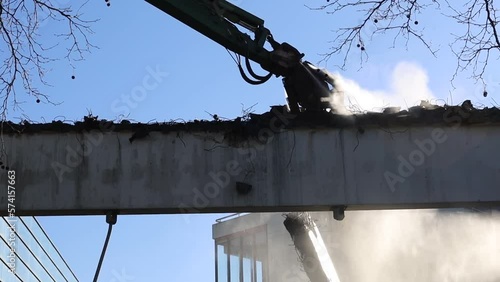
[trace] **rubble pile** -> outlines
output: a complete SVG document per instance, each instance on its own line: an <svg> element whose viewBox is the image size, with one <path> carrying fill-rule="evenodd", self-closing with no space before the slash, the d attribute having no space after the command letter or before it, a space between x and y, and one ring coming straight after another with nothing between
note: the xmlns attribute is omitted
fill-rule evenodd
<svg viewBox="0 0 500 282"><path fill-rule="evenodd" d="M500 123L500 109L496 107L476 109L468 99L459 106L437 106L424 101L418 106L411 107L407 110L402 110L398 107L385 108L382 112L368 112L360 114L340 115L327 112L303 112L296 114L288 113L285 106L273 106L270 111L262 114L251 114L231 120L216 119L212 120L196 120L185 122L176 121L160 123L133 123L127 120L116 122L105 120L99 120L97 116L85 116L82 121L71 123L55 120L49 123L32 123L25 121L20 123L4 122L3 127L3 133L31 133L52 132L56 133L79 132L94 130L120 132L124 131L133 132L160 132L164 133L185 131L200 132L231 132L243 135L254 135L262 128L277 127L284 129L317 128L402 127L455 125L458 123L462 126L485 124Z"/></svg>

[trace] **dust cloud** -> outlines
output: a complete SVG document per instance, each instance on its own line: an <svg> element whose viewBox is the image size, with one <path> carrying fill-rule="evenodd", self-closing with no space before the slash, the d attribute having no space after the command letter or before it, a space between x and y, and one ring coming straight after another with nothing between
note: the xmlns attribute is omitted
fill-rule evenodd
<svg viewBox="0 0 500 282"><path fill-rule="evenodd" d="M327 229L328 245L332 251L331 256L338 271L341 281L360 282L412 281L461 282L477 281L486 282L500 281L500 212L476 212L460 210L395 210L393 211L359 211L346 213L346 218L340 222L330 220ZM409 62L401 62L393 68L386 90L371 90L364 88L354 81L337 74L330 74L335 80L339 91L343 94L345 114L373 111L380 112L386 107L400 107L404 109L419 104L423 100L434 103L438 100L429 87L429 78L424 68ZM336 101L332 102L334 108L340 108L341 99L337 97Z"/></svg>
<svg viewBox="0 0 500 282"><path fill-rule="evenodd" d="M390 75L390 81L386 90L370 90L363 87L353 80L344 77L337 73L328 73L335 81L337 90L341 93L333 96L331 103L333 108L338 112L342 114L361 113L368 111L381 112L384 108L398 106L403 109L420 104L420 100L432 101L436 101L436 98L428 86L429 80L428 76L425 70L417 64L409 62L400 62L395 66Z"/></svg>
<svg viewBox="0 0 500 282"><path fill-rule="evenodd" d="M343 221L330 224L331 232L329 241L333 259L342 281L434 281L438 282L473 281L489 282L500 281L500 213L488 212L475 212L431 210L407 210L403 211L368 211L349 212Z"/></svg>
<svg viewBox="0 0 500 282"><path fill-rule="evenodd" d="M458 210L404 210L382 211L347 211L344 221L333 221L331 213L314 213L323 238L327 246L341 281L358 282L485 282L500 282L500 211ZM337 74L330 74L335 80L338 88L344 95L345 114L360 113L368 111L381 111L388 106L399 106L403 109L420 104L421 99L432 102L438 101L429 87L429 79L425 70L416 64L405 62L397 64L390 75L390 82L386 90L367 90L354 81ZM290 244L284 247L274 242L283 241L288 235L281 223L279 214L259 221L264 222L272 218L275 222L267 226L273 230L268 232L269 239L273 244L269 251L274 259L270 269L271 273L281 273L277 277L284 278L273 281L308 281L298 265L297 259ZM337 96L332 102L337 110L342 102L341 96Z"/></svg>

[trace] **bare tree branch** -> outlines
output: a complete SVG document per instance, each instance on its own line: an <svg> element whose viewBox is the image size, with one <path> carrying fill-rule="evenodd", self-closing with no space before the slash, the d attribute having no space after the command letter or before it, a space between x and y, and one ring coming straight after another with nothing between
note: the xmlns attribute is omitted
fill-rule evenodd
<svg viewBox="0 0 500 282"><path fill-rule="evenodd" d="M421 4L414 0L375 0L371 1L353 0L334 0L323 6L316 8L310 8L317 10L326 10L330 14L335 15L357 13L363 14L362 19L358 24L351 26L339 28L336 32L336 36L331 43L333 44L329 52L324 54L324 60L329 60L333 55L344 54L344 59L341 68L345 68L347 62L348 56L354 47L359 48L363 53L367 52L365 43L377 34L384 34L390 32L394 33L393 47L397 40L401 37L405 39L406 46L411 37L415 38L420 41L434 56L437 50L434 50L424 37L422 30L418 29L418 21L414 20L414 15L418 14L426 8L432 5L439 7L439 2L432 0L425 4ZM368 25L374 23L374 27Z"/></svg>
<svg viewBox="0 0 500 282"><path fill-rule="evenodd" d="M494 8L493 0L472 0L467 2L465 10L459 10L451 6L452 4L447 2L453 13L450 17L465 27L465 32L460 35L455 35L455 40L449 45L457 58L457 67L453 79L459 72L471 69L472 77L476 80L480 80L484 83L483 78L493 51L498 53L500 49L500 42L496 26L498 22L496 15L497 9Z"/></svg>
<svg viewBox="0 0 500 282"><path fill-rule="evenodd" d="M468 71L472 73L471 77L484 82L483 78L489 61L499 59L491 55L497 55L500 50L500 37L496 28L498 21L494 0L469 0L465 2L444 0L430 0L424 1L408 0L334 0L325 5L312 9L325 11L330 14L338 16L349 14L361 14L362 20L357 24L337 29L330 51L324 54L324 60L328 60L334 55L343 55L343 63L340 67L345 68L348 56L355 47L360 48L362 53L366 53L365 44L367 40L372 40L374 35L392 33L394 37L393 48L397 44L397 40L401 37L405 39L405 46L408 47L408 41L412 38L417 39L434 57L439 51L432 46L424 35L424 29L420 27L416 15L421 14L425 10L434 9L450 11L447 13L443 13L444 17L451 19L465 30L460 35L453 34L455 38L450 44L450 48L457 58L457 66L452 81L456 78L459 72Z"/></svg>
<svg viewBox="0 0 500 282"><path fill-rule="evenodd" d="M2 101L0 112L4 120L10 106L15 109L21 104L17 97L18 91L34 98L38 103L42 99L52 104L48 95L39 90L38 86L42 85L49 86L44 77L48 70L48 65L61 58L65 58L72 67L75 61L82 60L85 54L95 47L88 41L88 36L93 33L90 25L97 20L84 20L80 10L87 2L80 5L76 11L69 6L60 6L57 1L49 0L0 0L0 59L3 63L0 69L0 97ZM43 29L44 25L57 23L57 33L47 34L50 29Z"/></svg>

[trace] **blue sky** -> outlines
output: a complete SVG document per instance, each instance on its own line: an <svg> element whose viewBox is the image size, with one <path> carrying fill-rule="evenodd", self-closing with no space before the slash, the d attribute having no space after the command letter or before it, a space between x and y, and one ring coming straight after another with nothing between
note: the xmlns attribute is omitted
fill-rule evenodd
<svg viewBox="0 0 500 282"><path fill-rule="evenodd" d="M41 88L51 95L52 102L63 102L58 106L45 103L36 104L34 98L26 99L23 108L31 119L39 122L42 117L49 121L58 115L70 120L79 120L90 111L101 118L114 119L123 114L139 121L204 118L211 117L205 112L216 113L224 117L234 117L241 114L242 107L248 107L257 104L254 108L256 112L266 111L269 105L284 104L284 95L281 80L276 78L261 86L250 86L241 79L234 63L224 48L160 11L146 2L138 1L127 3L112 0L110 8L103 3L89 3L84 11L88 19L101 18L93 26L94 34L90 41L100 47L85 57L85 61L77 62L75 71L63 60L50 66L54 69L45 77L54 87ZM437 59L415 40L410 40L407 51L404 45L392 49L392 36L376 36L373 43L366 44L369 60L360 71L359 50L352 51L346 72L334 67L342 60L341 56L332 58L327 64L319 65L350 79L365 89L372 91L388 91L393 79L391 73L400 62L409 62L422 68L430 78L428 84L438 98L447 98L452 87L449 81L454 71L456 61L449 50L447 36L452 26L442 25L442 18L431 13L417 17L428 38L439 51ZM332 29L357 22L361 19L359 15L332 16L320 11L308 10L302 1L275 1L271 2L246 0L235 3L264 19L277 40L289 42L307 55L306 59L314 63L321 60L321 53L327 52L333 37ZM147 93L147 97L126 111L117 110L123 95L130 95L134 88L142 85L142 81L148 73L147 68L157 68L170 75ZM483 99L477 85L463 76L457 79L453 95L459 99L472 96L486 104L492 101ZM50 33L57 29L57 24L49 23L42 27L42 32ZM484 76L498 87L498 80L492 72ZM308 1L309 5L320 5L325 1ZM21 112L11 112L11 116L20 116ZM70 75L75 75L76 79L72 80Z"/></svg>
<svg viewBox="0 0 500 282"><path fill-rule="evenodd" d="M258 113L267 111L270 105L285 104L281 79L273 78L266 84L259 86L248 85L241 79L234 63L225 49L143 1L112 1L108 8L103 1L92 1L84 10L87 19L100 18L93 26L95 34L89 39L100 48L85 56L86 60L75 64L74 70L64 60L50 65L53 69L45 78L54 86L44 89L54 102L63 103L56 106L43 102L37 105L34 98L25 98L24 113L35 121L62 119L69 121L80 120L90 112L102 118L115 120L123 116L140 122L201 119L211 119L207 112L229 118L241 115L243 109L254 105L253 110ZM482 97L482 87L462 76L455 82L456 89L452 88L450 81L456 62L448 47L447 34L454 28L441 21L435 12L417 17L428 38L440 49L436 59L420 44L412 39L407 47L402 46L392 49L392 36L381 36L366 45L370 57L360 70L357 49L351 54L346 70L342 71L335 66L342 57L333 57L328 63L319 65L340 74L353 99L364 110L375 109L382 99L384 105L413 105L423 98L446 101L452 96L455 105L466 97L490 107L500 80L495 78L495 68L484 76L490 83L489 98ZM220 215L164 215L160 216L124 216L118 218L101 272L100 281L214 281L214 250L210 227ZM288 42L306 54L306 59L314 63L319 62L330 46L334 28L361 20L360 15L348 14L334 16L304 7L305 1L257 1L241 0L232 2L264 19L276 40ZM107 229L104 216L96 217L44 217L38 218L82 282L92 280ZM151 69L157 69L162 74L140 99L132 100L128 105L125 99L139 87L144 87L144 80L151 75ZM49 33L57 29L56 23L47 23L41 31ZM325 1L307 1L310 6L325 4ZM12 119L21 116L22 111L10 112ZM59 0L62 6L70 1Z"/></svg>

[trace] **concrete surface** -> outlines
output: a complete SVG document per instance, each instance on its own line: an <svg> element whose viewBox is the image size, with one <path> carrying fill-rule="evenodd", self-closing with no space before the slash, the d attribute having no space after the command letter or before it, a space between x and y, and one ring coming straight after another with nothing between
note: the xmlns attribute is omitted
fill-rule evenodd
<svg viewBox="0 0 500 282"><path fill-rule="evenodd" d="M130 214L155 213L199 213L307 211L331 210L335 206L345 206L349 209L433 208L483 206L500 206L500 152L498 148L500 137L498 123L486 123L463 126L459 123L404 126L335 127L331 126L285 128L274 118L268 124L239 135L225 127L190 130L183 129L142 131L140 126L133 130L65 130L10 132L3 134L3 165L15 171L15 189L9 188L6 167L0 175L0 207L0 215L8 215L8 203L14 204L16 215L34 215L103 214L110 210ZM8 191L17 191L9 197Z"/></svg>

